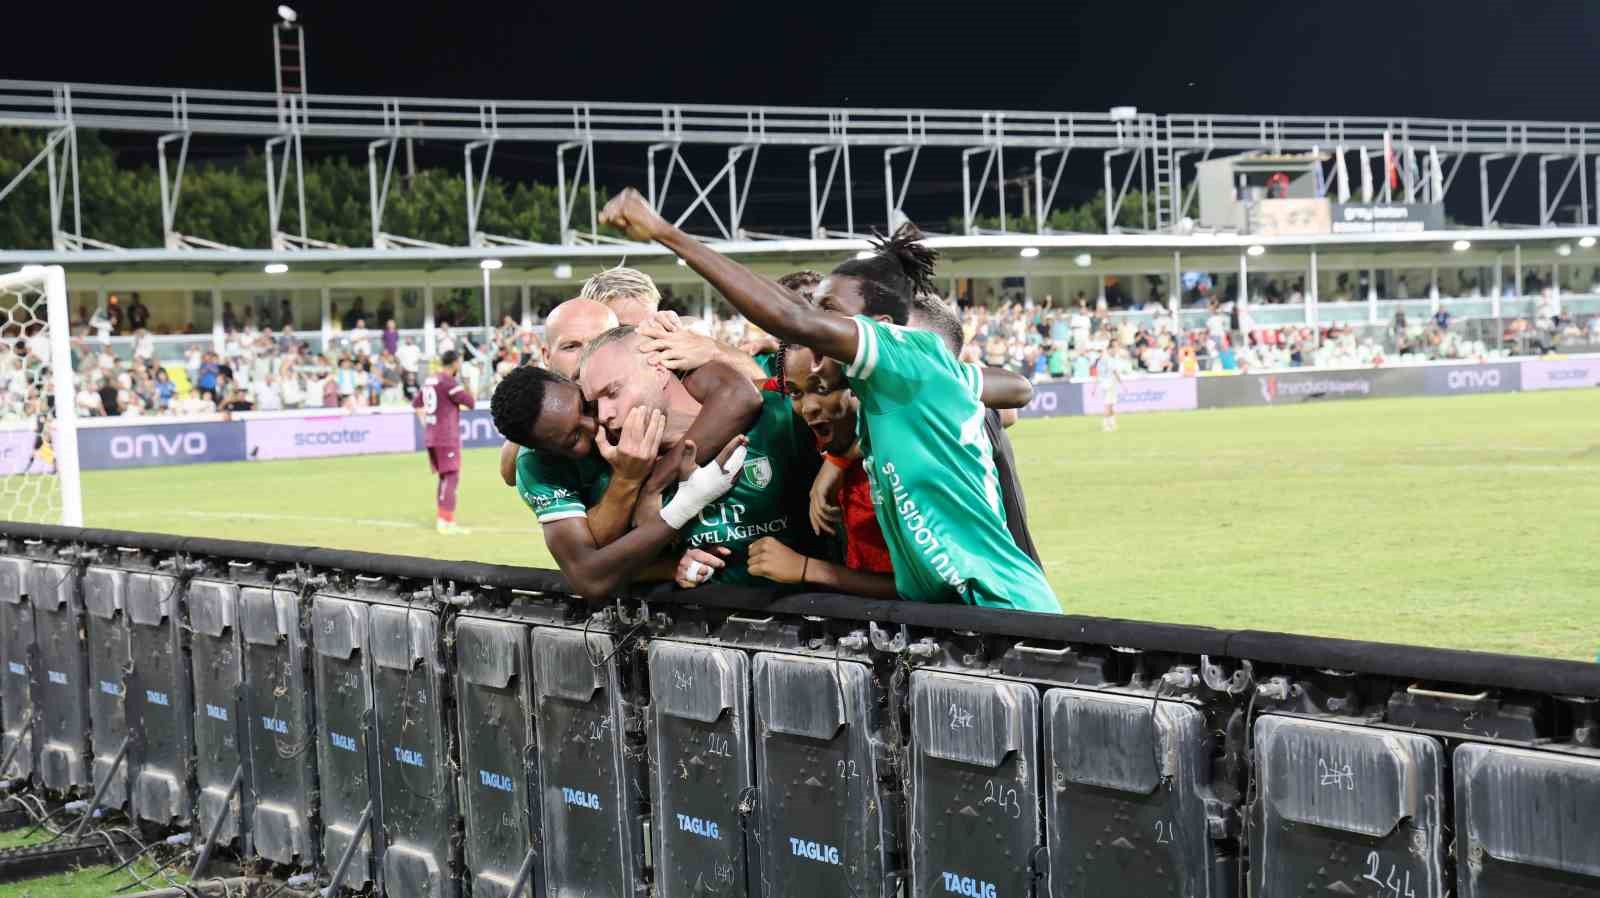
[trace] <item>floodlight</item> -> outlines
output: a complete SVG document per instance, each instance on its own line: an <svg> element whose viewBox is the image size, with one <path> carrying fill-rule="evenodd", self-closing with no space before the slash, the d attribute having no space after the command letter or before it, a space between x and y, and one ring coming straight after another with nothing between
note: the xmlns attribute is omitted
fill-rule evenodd
<svg viewBox="0 0 1600 898"><path fill-rule="evenodd" d="M1593 248L1596 244L1596 238L1593 236L1583 236L1578 242L1580 247L1586 249Z"/></svg>
<svg viewBox="0 0 1600 898"><path fill-rule="evenodd" d="M1074 263L1079 267L1089 267L1092 263L1092 256L1088 253L1080 253L1074 257Z"/></svg>
<svg viewBox="0 0 1600 898"><path fill-rule="evenodd" d="M294 24L297 20L298 16L295 10L287 5L280 5L276 8L278 14L285 24Z"/></svg>
<svg viewBox="0 0 1600 898"><path fill-rule="evenodd" d="M1458 239L1452 243L1452 249L1457 252L1463 252L1471 248L1471 244L1468 240L1462 239Z"/></svg>
<svg viewBox="0 0 1600 898"><path fill-rule="evenodd" d="M1265 247L1259 244L1255 244L1248 247L1246 251L1249 256L1254 257L1259 257L1265 253Z"/></svg>
<svg viewBox="0 0 1600 898"><path fill-rule="evenodd" d="M282 274L288 272L288 265L284 263L267 263L263 269L264 273L271 275Z"/></svg>
<svg viewBox="0 0 1600 898"><path fill-rule="evenodd" d="M480 261L480 269L488 271L500 270L503 266L502 260L491 258L487 258Z"/></svg>
<svg viewBox="0 0 1600 898"><path fill-rule="evenodd" d="M573 276L573 270L571 265L566 263L562 263L554 266L553 273L556 278L564 280L569 279Z"/></svg>
<svg viewBox="0 0 1600 898"><path fill-rule="evenodd" d="M1040 255L1040 250L1036 247L1023 247L1019 253L1022 258L1035 258Z"/></svg>
<svg viewBox="0 0 1600 898"><path fill-rule="evenodd" d="M1572 248L1570 244L1564 244L1557 245L1555 252L1560 256L1565 257L1570 256L1572 252Z"/></svg>

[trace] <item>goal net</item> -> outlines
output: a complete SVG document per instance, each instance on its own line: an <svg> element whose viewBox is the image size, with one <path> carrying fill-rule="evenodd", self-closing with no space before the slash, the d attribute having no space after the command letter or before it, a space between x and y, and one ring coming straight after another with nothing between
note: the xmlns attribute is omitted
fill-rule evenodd
<svg viewBox="0 0 1600 898"><path fill-rule="evenodd" d="M82 513L69 316L64 273L60 266L32 266L0 276L0 519L82 526Z"/></svg>

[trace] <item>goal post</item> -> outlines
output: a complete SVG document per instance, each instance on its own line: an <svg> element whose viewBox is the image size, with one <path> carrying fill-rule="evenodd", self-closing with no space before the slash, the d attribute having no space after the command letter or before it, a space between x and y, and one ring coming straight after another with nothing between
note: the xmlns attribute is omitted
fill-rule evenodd
<svg viewBox="0 0 1600 898"><path fill-rule="evenodd" d="M64 270L59 266L30 266L0 276L0 392L4 420L0 422L0 518L82 527L83 519L69 309Z"/></svg>

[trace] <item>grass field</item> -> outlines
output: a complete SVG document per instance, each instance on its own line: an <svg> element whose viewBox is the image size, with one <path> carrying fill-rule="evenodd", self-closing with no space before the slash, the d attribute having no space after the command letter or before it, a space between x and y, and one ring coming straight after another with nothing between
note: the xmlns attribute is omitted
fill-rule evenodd
<svg viewBox="0 0 1600 898"><path fill-rule="evenodd" d="M1079 613L1591 659L1600 645L1593 615L1600 582L1600 390L1350 402L1123 417L1121 431L1105 435L1094 418L1023 421L1012 432L1028 496L1032 529L1064 608ZM86 473L86 515L89 525L551 567L532 515L497 478L493 450L468 451L458 517L473 536L445 538L432 532L432 481L422 454Z"/></svg>
<svg viewBox="0 0 1600 898"><path fill-rule="evenodd" d="M111 873L113 866L109 864L77 868L64 873L13 882L0 882L0 898L106 898L117 891L134 885L139 878L155 873L155 863L141 860L128 870ZM25 829L0 832L0 849L45 842L51 836L45 831L31 832ZM167 888L168 882L163 876L155 876L140 889ZM178 872L170 871L178 882L188 882L187 877Z"/></svg>

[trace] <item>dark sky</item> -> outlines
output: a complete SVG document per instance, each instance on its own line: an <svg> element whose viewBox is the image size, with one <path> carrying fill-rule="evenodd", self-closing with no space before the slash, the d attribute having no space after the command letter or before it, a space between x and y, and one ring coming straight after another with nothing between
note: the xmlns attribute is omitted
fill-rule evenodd
<svg viewBox="0 0 1600 898"><path fill-rule="evenodd" d="M610 2L474 3L371 3L304 0L296 4L309 37L313 91L517 98L969 107L1093 111L1124 103L1159 112L1295 113L1594 119L1593 86L1600 81L1600 3L1487 0L1292 2L946 2L854 3L756 2L631 4ZM272 0L152 3L16 3L7 10L8 32L23 24L32 38L8 41L0 72L22 78L261 89L271 89L269 26L276 20Z"/></svg>
<svg viewBox="0 0 1600 898"><path fill-rule="evenodd" d="M1594 87L1600 83L1600 1L1482 0L1294 2L982 2L810 3L777 0L643 5L586 0L530 4L302 2L295 3L308 35L312 92L464 97L1103 111L1113 105L1136 105L1143 111L1600 120ZM20 78L271 90L273 1L79 3L15 3L7 10L8 30L32 36L7 42L0 73ZM602 180L635 180L643 165L602 158ZM554 175L549 163L531 162L530 177ZM1089 167L1084 190L1099 179Z"/></svg>

